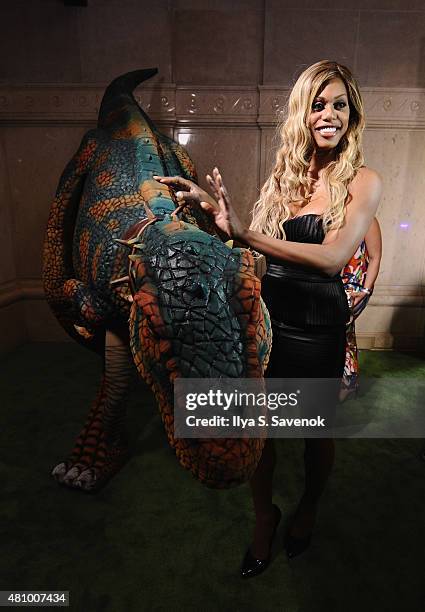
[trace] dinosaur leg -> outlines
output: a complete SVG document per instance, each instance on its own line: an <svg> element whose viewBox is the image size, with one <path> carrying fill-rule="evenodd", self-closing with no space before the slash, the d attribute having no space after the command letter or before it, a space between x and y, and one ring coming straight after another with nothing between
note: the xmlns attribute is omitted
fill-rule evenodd
<svg viewBox="0 0 425 612"><path fill-rule="evenodd" d="M88 491L97 490L107 482L122 466L128 458L128 453L124 430L125 409L128 392L135 377L135 369L129 348L128 333L125 329L118 332L108 330L106 334L104 372L100 389L90 411L85 425L77 438L75 445L68 460L59 464L53 469L52 474L58 482L72 488L78 488Z"/></svg>

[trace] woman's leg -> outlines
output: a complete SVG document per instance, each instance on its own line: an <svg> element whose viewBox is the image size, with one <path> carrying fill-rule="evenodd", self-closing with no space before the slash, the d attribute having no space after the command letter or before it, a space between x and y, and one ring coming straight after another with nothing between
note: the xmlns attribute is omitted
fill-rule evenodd
<svg viewBox="0 0 425 612"><path fill-rule="evenodd" d="M344 372L341 385L341 389L339 395L339 399L342 403L351 394L355 392L358 386L358 373L359 369L358 360L358 353L355 329L355 321L353 320L351 324L347 327Z"/></svg>
<svg viewBox="0 0 425 612"><path fill-rule="evenodd" d="M305 485L304 492L298 505L295 517L290 530L290 535L296 538L305 538L310 534L314 526L319 501L324 490L334 463L335 453L335 444L333 439L312 439L305 439L304 465L305 467Z"/></svg>
<svg viewBox="0 0 425 612"><path fill-rule="evenodd" d="M276 455L273 440L268 438L265 443L262 455L256 470L250 482L256 520L254 529L253 542L250 548L253 556L258 559L266 559L270 551L270 543L276 523L276 514L273 508L272 501L272 485L274 470L276 462Z"/></svg>

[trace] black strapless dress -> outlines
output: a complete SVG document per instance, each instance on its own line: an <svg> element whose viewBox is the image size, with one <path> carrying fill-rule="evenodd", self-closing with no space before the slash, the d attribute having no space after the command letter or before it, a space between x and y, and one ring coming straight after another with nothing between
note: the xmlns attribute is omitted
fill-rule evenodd
<svg viewBox="0 0 425 612"><path fill-rule="evenodd" d="M349 311L346 296L340 275L329 277L317 270L270 258L267 258L267 271L262 280L262 296L269 310L272 324L273 338L272 350L266 376L276 378L342 378L345 356L346 324L349 319ZM287 220L284 225L287 240L294 242L321 244L325 238L321 219L318 215L308 214Z"/></svg>

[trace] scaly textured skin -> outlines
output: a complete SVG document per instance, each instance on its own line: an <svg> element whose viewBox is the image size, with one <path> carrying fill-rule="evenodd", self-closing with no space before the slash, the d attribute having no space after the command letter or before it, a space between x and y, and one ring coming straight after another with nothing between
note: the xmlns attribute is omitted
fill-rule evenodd
<svg viewBox="0 0 425 612"><path fill-rule="evenodd" d="M176 204L174 195L168 187L153 180L152 175L180 175L196 181L196 173L190 158L181 146L158 132L137 104L132 94L135 85L157 72L153 69L129 73L113 81L106 91L102 102L97 129L86 134L76 154L67 166L60 180L49 218L44 248L44 283L47 300L60 323L70 335L85 346L104 355L106 330L123 330L130 320L130 344L136 368L152 388L157 398L169 441L182 465L208 486L227 487L245 481L254 471L261 454L263 440L175 440L173 434L172 383L176 377L261 377L268 359L271 331L267 312L260 298L260 284L254 273L252 257L247 251L229 248L219 240L209 220L201 210L183 209L180 221L174 214ZM98 489L120 468L127 458L127 448L122 438L106 431L104 421L107 395L104 382L68 460L54 468L55 479L68 486L90 490ZM133 248L130 257L126 242ZM150 216L151 223L141 230Z"/></svg>
<svg viewBox="0 0 425 612"><path fill-rule="evenodd" d="M241 483L251 476L261 455L264 440L246 438L240 439L202 439L197 441L174 438L173 392L171 382L177 378L262 377L270 345L270 331L260 295L260 282L253 272L253 259L248 251L241 249L230 249L216 238L191 225L168 217L146 228L139 242L135 244L130 266L130 275L135 294L130 319L131 348L138 370L155 392L169 441L181 464L192 472L195 477L208 486L223 488Z"/></svg>

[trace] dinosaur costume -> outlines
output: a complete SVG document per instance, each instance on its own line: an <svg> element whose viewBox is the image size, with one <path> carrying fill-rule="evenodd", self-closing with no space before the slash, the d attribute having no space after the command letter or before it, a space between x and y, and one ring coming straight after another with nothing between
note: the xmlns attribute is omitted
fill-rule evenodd
<svg viewBox="0 0 425 612"><path fill-rule="evenodd" d="M180 176L196 181L194 166L184 149L171 139L159 133L134 99L132 92L137 85L156 73L156 69L131 72L115 79L106 90L101 104L97 129L88 132L62 175L50 213L45 241L43 278L47 300L59 322L73 338L102 355L104 362L104 375L96 398L69 458L54 467L53 474L61 484L89 491L97 489L119 470L128 456L123 428L126 396L135 368L151 387L157 400L169 442L181 464L206 485L218 488L234 486L248 479L256 469L264 441L257 439L175 439L173 433L173 381L178 377L262 377L270 352L271 334L268 313L260 297L260 282L254 273L253 258L246 249L231 249L219 239L207 215L199 208L179 207L171 188L152 179L153 175Z"/></svg>

